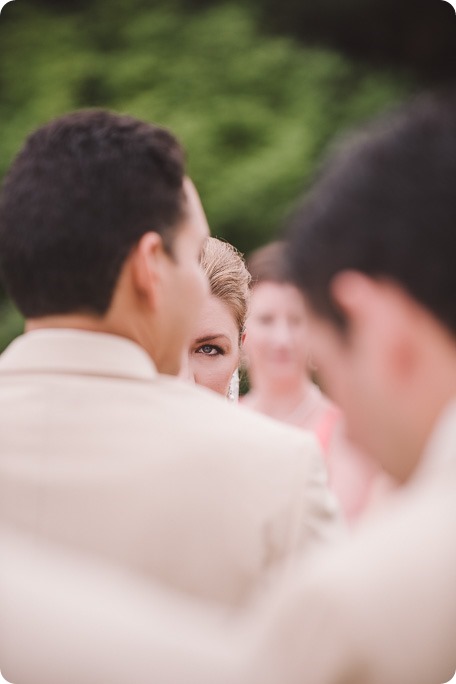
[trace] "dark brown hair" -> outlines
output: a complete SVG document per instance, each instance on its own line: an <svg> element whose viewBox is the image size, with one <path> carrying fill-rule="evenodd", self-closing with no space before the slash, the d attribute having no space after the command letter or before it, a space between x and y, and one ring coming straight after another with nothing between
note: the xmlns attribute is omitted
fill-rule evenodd
<svg viewBox="0 0 456 684"><path fill-rule="evenodd" d="M296 283L305 293L316 312L330 320L344 330L348 321L331 298L331 283L335 275L345 270L356 270L372 278L387 279L397 284L445 325L449 331L456 335L456 266L456 95L455 91L423 95L370 127L344 145L330 160L310 196L296 213L289 228L288 260Z"/></svg>
<svg viewBox="0 0 456 684"><path fill-rule="evenodd" d="M77 111L54 120L31 134L7 174L0 195L0 273L8 292L24 316L31 318L47 315L79 312L103 315L108 310L121 269L128 255L145 232L154 231L162 235L166 249L172 254L173 237L185 211L183 187L184 161L182 149L174 137L166 130L133 118L102 110Z"/></svg>

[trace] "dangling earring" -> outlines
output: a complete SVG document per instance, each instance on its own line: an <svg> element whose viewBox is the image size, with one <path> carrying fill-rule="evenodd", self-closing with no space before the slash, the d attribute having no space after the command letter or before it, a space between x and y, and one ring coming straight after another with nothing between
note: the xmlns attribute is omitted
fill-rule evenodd
<svg viewBox="0 0 456 684"><path fill-rule="evenodd" d="M314 361L312 357L313 356L309 354L307 358L307 366L308 368L310 373L315 373L318 369L318 368Z"/></svg>
<svg viewBox="0 0 456 684"><path fill-rule="evenodd" d="M237 402L239 398L239 371L240 370L236 369L233 374L231 378L227 396L227 399L231 402Z"/></svg>

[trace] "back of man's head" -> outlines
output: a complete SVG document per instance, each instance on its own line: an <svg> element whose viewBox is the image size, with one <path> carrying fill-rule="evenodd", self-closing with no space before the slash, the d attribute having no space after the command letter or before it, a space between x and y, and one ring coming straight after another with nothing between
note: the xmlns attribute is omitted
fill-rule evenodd
<svg viewBox="0 0 456 684"><path fill-rule="evenodd" d="M108 311L122 266L132 249L146 232L153 231L161 235L166 249L172 254L173 233L183 216L185 199L183 188L184 163L182 150L174 137L165 130L130 117L99 110L87 110L66 115L40 128L29 137L6 176L0 196L0 273L8 293L26 318L36 318L52 315L79 313L101 316Z"/></svg>
<svg viewBox="0 0 456 684"><path fill-rule="evenodd" d="M454 262L456 251L456 93L447 93L422 96L351 140L338 151L322 174L311 195L295 216L289 231L290 248L288 254L294 280L304 291L315 312L343 328L347 324L344 315L331 297L331 282L338 273L349 270L358 271L372 278L388 280L400 286L452 333L456 335L456 270Z"/></svg>

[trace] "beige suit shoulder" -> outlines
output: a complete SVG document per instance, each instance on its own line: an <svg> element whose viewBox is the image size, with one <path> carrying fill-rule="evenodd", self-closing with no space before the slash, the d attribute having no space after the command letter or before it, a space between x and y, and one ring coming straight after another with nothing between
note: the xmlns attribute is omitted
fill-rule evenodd
<svg viewBox="0 0 456 684"><path fill-rule="evenodd" d="M287 511L294 523L289 525L293 530L288 541L289 548L309 548L316 541L327 543L336 539L343 533L338 506L328 487L327 474L318 442L313 434L298 428L287 426L239 405L231 404L224 399L202 388L182 385L166 378L171 404L175 407L179 398L187 415L187 429L191 425L200 425L201 416L205 418L204 437L205 449L194 455L197 461L204 462L203 469L208 466L208 459L214 462L220 475L224 477L231 472L248 486L246 492L261 505L261 501L268 501L275 511Z"/></svg>
<svg viewBox="0 0 456 684"><path fill-rule="evenodd" d="M454 479L435 486L398 494L386 509L366 521L347 542L316 555L311 561L296 565L288 582L258 617L258 625L265 625L252 672L246 681L259 681L263 684L302 683L304 674L315 684L337 684L350 681L360 681L370 684L423 684L449 681L456 669L454 646L456 635L456 552Z"/></svg>
<svg viewBox="0 0 456 684"><path fill-rule="evenodd" d="M278 455L284 460L284 468L287 462L298 456L301 467L307 466L319 468L321 464L321 453L317 440L311 432L285 425L248 409L240 405L234 404L206 389L186 384L172 378L161 376L159 386L162 393L162 400L170 403L170 410L184 420L186 425L204 420L206 442L219 439L232 444L238 442L246 445L251 444L250 458L264 460L272 453L274 458ZM308 456L304 459L299 458L303 452Z"/></svg>

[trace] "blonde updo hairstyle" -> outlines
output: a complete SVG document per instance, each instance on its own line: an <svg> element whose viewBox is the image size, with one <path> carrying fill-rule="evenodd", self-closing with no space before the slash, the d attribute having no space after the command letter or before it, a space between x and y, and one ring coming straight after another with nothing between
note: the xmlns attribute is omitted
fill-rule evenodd
<svg viewBox="0 0 456 684"><path fill-rule="evenodd" d="M244 261L242 254L230 244L217 238L209 237L204 246L201 258L201 265L208 279L211 294L225 303L229 308L236 322L241 339L244 328L248 307L250 282L251 278Z"/></svg>

